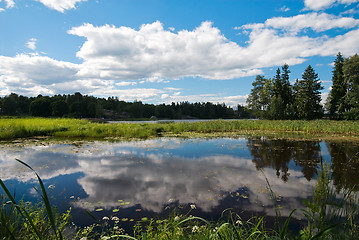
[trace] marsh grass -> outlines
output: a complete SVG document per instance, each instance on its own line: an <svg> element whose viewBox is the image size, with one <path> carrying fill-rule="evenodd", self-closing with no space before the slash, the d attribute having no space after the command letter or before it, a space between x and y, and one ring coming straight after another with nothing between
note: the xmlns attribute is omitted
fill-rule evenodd
<svg viewBox="0 0 359 240"><path fill-rule="evenodd" d="M19 138L39 137L43 136L47 137L66 138L90 138L95 139L122 138L126 139L133 138L145 138L163 136L187 136L193 134L236 134L240 135L257 133L264 134L268 133L283 134L298 134L334 136L340 136L359 137L359 121L342 121L320 120L307 121L295 120L278 120L274 121L268 120L218 120L201 122L153 123L102 123L76 119L22 118L0 118L0 140L9 140Z"/></svg>

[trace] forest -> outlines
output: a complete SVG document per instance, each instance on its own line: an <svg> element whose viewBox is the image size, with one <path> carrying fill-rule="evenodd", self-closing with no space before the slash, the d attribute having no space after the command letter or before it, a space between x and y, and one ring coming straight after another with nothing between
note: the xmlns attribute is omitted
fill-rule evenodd
<svg viewBox="0 0 359 240"><path fill-rule="evenodd" d="M264 76L258 75L252 85L251 93L247 99L247 106L252 115L257 118L268 119L301 119L308 120L326 117L333 119L359 120L359 56L356 54L347 58L346 59L339 52L334 62L334 68L332 72L332 87L324 107L321 103L321 90L323 90L319 77L311 65L307 67L302 75L302 79L297 79L293 85L290 82L289 76L290 70L287 64L277 69L276 74L273 78L266 79Z"/></svg>
<svg viewBox="0 0 359 240"><path fill-rule="evenodd" d="M49 117L93 118L118 119L148 119L152 117L160 119L216 119L221 118L225 119L238 117L238 112L229 107L224 104L214 104L209 102L205 103L192 103L186 102L156 105L152 104L145 104L140 101L130 102L121 101L117 97L99 98L88 96L77 92L70 95L56 95L51 97L39 95L36 97L27 97L13 93L0 99L0 114L8 116L26 116Z"/></svg>

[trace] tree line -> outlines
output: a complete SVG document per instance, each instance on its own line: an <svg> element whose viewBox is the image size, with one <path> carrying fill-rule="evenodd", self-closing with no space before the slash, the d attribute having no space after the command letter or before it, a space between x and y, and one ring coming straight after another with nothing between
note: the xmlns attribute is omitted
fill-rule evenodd
<svg viewBox="0 0 359 240"><path fill-rule="evenodd" d="M323 88L317 74L311 65L307 67L302 75L302 79L297 79L293 85L289 82L289 66L286 64L276 70L276 75L272 78L266 78L258 74L252 85L251 93L247 99L247 108L254 117L268 119L306 119L308 120L320 118L327 116L333 119L338 119L359 120L359 56L356 54L345 59L339 52L334 62L334 66L332 78L333 84L325 105L321 105L321 91Z"/></svg>
<svg viewBox="0 0 359 240"><path fill-rule="evenodd" d="M129 102L121 101L117 97L99 98L88 96L77 92L70 95L63 95L45 96L39 95L36 97L28 97L12 93L0 99L0 112L2 115L15 116L29 116L52 117L94 118L122 119L137 118L150 118L154 116L163 119L175 119L192 118L207 119L230 118L237 118L239 113L232 108L224 104L202 103L197 102L195 103L184 102L168 104L161 104L157 105L151 104L145 104L140 101Z"/></svg>

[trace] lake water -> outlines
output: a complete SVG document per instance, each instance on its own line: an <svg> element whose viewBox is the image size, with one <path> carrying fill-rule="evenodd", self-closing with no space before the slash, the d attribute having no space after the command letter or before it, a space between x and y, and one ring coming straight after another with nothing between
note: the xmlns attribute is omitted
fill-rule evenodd
<svg viewBox="0 0 359 240"><path fill-rule="evenodd" d="M359 182L359 144L355 142L345 142L303 141L272 139L264 137L245 138L223 138L197 139L163 138L138 141L105 142L47 143L38 142L30 144L17 143L0 145L0 177L18 198L23 197L25 201L36 201L40 198L33 187L38 185L33 173L14 160L19 159L27 163L37 171L47 187L53 185L55 189L48 191L52 203L57 205L62 210L72 207L73 222L80 226L91 224L92 220L83 210L91 211L99 220L104 216L118 216L127 227L144 217L165 217L175 209L184 213L188 212L192 203L197 207L190 214L210 219L217 219L225 209L230 208L245 219L255 216L275 216L274 202L270 199L266 177L277 197L277 202L281 207L281 215L286 217L293 208L303 208L302 200L311 197L313 187L321 162L332 163L334 183L338 188L348 187L356 187Z"/></svg>

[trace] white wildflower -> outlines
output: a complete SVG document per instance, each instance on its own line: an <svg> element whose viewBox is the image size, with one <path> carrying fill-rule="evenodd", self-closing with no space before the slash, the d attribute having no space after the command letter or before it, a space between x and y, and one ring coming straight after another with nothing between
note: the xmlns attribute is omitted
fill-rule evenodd
<svg viewBox="0 0 359 240"><path fill-rule="evenodd" d="M102 220L106 220L106 221L110 219L106 216L102 218L104 219Z"/></svg>
<svg viewBox="0 0 359 240"><path fill-rule="evenodd" d="M190 207L192 210L197 208L196 207L194 204L193 204L191 204Z"/></svg>
<svg viewBox="0 0 359 240"><path fill-rule="evenodd" d="M199 232L199 227L197 226L193 226L192 231L193 233L198 232Z"/></svg>
<svg viewBox="0 0 359 240"><path fill-rule="evenodd" d="M49 184L48 189L52 190L56 187L54 185L50 185Z"/></svg>
<svg viewBox="0 0 359 240"><path fill-rule="evenodd" d="M110 219L113 221L117 221L121 220L117 217L115 216Z"/></svg>
<svg viewBox="0 0 359 240"><path fill-rule="evenodd" d="M177 215L174 219L174 221L179 221L180 219L179 215L178 217Z"/></svg>
<svg viewBox="0 0 359 240"><path fill-rule="evenodd" d="M243 225L242 221L241 220L237 220L236 223L236 224Z"/></svg>

